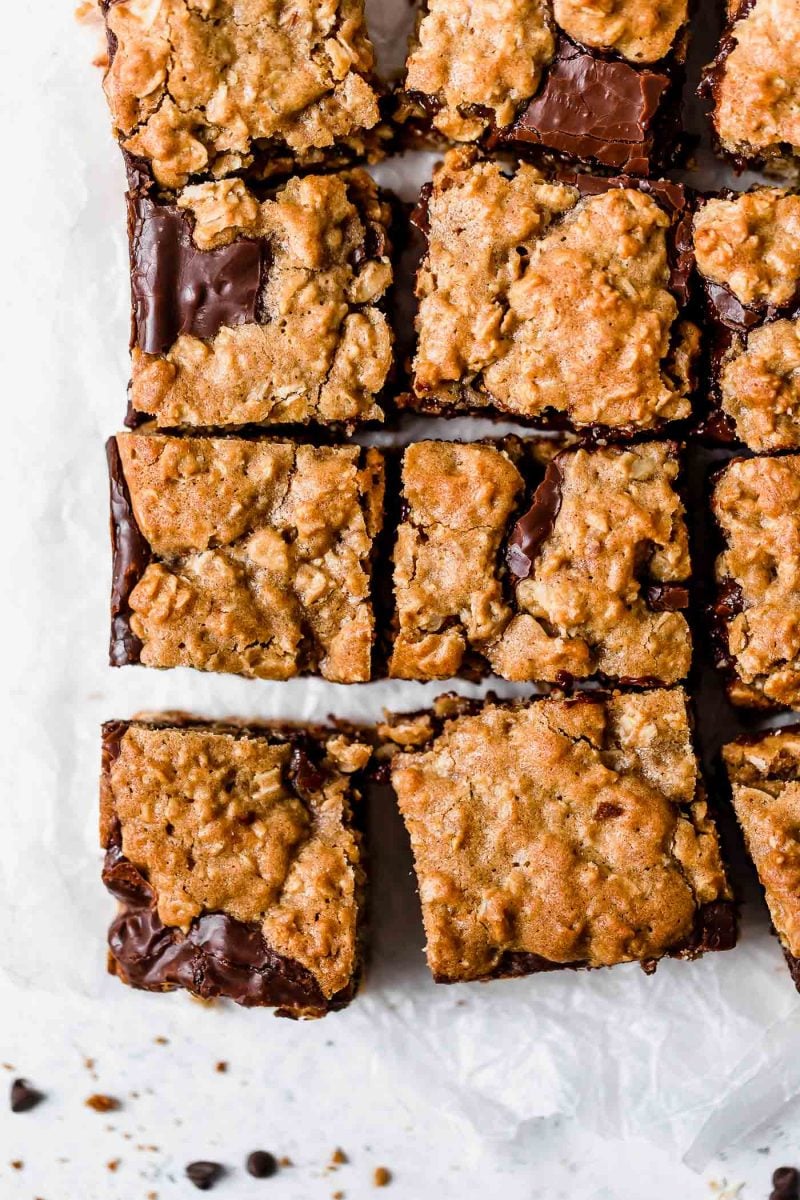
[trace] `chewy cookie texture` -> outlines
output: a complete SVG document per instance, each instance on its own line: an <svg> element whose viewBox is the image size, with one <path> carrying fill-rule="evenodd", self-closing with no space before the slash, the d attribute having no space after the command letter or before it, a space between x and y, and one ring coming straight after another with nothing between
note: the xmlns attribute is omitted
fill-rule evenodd
<svg viewBox="0 0 800 1200"><path fill-rule="evenodd" d="M441 697L433 712L394 718L380 732L398 748L390 763L392 783L411 838L427 940L427 961L437 982L451 982L521 975L564 967L599 967L638 959L648 970L665 954L691 959L706 950L730 948L735 942L735 915L714 825L707 808L692 746L685 694L679 689L504 703Z"/></svg>
<svg viewBox="0 0 800 1200"><path fill-rule="evenodd" d="M645 174L668 160L678 128L677 112L686 48L688 0L613 0L602 3L566 0L499 0L489 5L478 0L424 0L406 66L405 95L401 118L449 140L507 145L519 148L539 147L630 173Z"/></svg>
<svg viewBox="0 0 800 1200"><path fill-rule="evenodd" d="M800 824L800 728L793 726L750 737L744 737L724 747L723 758L730 783L734 808L763 888L774 926L780 940L795 985L800 990Z"/></svg>
<svg viewBox="0 0 800 1200"><path fill-rule="evenodd" d="M417 345L413 365L412 394L400 400L405 406L432 413L496 412L533 424L604 430L620 438L689 417L694 363L699 345L699 330L682 318L692 261L685 194L680 185L627 179L603 180L577 174L567 182L550 182L529 163L512 168L478 159L474 150L448 152L418 210L416 218L426 235L426 250L417 278Z"/></svg>
<svg viewBox="0 0 800 1200"><path fill-rule="evenodd" d="M763 167L773 172L797 176L800 162L800 120L797 113L800 100L800 12L795 0L727 0L729 22L720 43L718 55L706 70L700 94L713 101L712 121L720 149L739 167Z"/></svg>
<svg viewBox="0 0 800 1200"><path fill-rule="evenodd" d="M244 171L253 176L289 172L295 166L337 162L378 151L378 94L373 74L373 50L365 30L363 0L214 0L101 0L109 36L110 65L104 82L115 133L125 151L139 160L162 188L177 189L200 177L221 177Z"/></svg>
<svg viewBox="0 0 800 1200"><path fill-rule="evenodd" d="M189 438L143 433L120 434L108 442L113 552L111 665L138 663L155 667L185 666L277 680L313 673L335 682L358 682L370 679L374 624L371 596L372 554L383 519L384 462L379 451L357 447L315 447L287 442L237 438Z"/></svg>
<svg viewBox="0 0 800 1200"><path fill-rule="evenodd" d="M531 459L526 442L511 438L497 445L419 442L404 451L402 474L402 516L394 552L395 626L389 673L396 678L429 679L492 671L508 680L554 682L599 676L629 683L675 683L687 674L691 659L691 635L681 609L688 605L687 583L691 569L683 506L675 487L680 467L675 443L650 442L631 447L579 448L558 453L545 472Z"/></svg>
<svg viewBox="0 0 800 1200"><path fill-rule="evenodd" d="M156 200L147 185L136 185L128 198L132 291L132 371L129 424L152 420L161 428L238 428L243 426L317 423L350 426L383 418L379 400L392 364L392 333L382 306L392 279L388 234L389 210L368 173L357 169L344 173L293 178L276 191L260 198L240 179L200 183L180 191L173 204Z"/></svg>
<svg viewBox="0 0 800 1200"><path fill-rule="evenodd" d="M361 963L361 925L365 880L357 815L361 798L352 777L369 763L371 748L355 736L334 729L201 723L171 713L159 717L107 723L103 728L100 834L106 857L102 879L120 906L109 932L110 970L130 986L158 992L182 987L206 999L225 996L245 1006L271 1006L286 1016L317 1017L346 1005L357 989Z"/></svg>
<svg viewBox="0 0 800 1200"><path fill-rule="evenodd" d="M735 459L717 476L712 499L713 512L724 544L716 562L717 598L713 611L716 633L718 665L725 671L730 699L738 705L766 708L777 707L800 708L800 455Z"/></svg>

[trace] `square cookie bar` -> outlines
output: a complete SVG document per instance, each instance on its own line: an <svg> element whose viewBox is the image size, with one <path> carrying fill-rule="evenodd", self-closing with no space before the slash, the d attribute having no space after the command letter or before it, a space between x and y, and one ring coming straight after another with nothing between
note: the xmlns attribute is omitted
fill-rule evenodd
<svg viewBox="0 0 800 1200"><path fill-rule="evenodd" d="M110 62L104 84L115 134L127 155L134 156L161 188L177 189L199 178L219 178L243 171L251 176L290 172L294 166L343 161L378 148L378 89L373 74L373 52L365 26L363 0L294 0L290 7L279 0L157 0L156 4L132 0L100 0L107 26Z"/></svg>
<svg viewBox="0 0 800 1200"><path fill-rule="evenodd" d="M358 169L345 173L294 178L266 197L256 195L241 179L202 183L182 190L173 203L159 202L147 186L136 186L128 199L132 296L132 370L128 425L152 419L160 428L238 428L248 424L335 424L347 427L383 418L379 400L393 362L393 337L383 307L392 276L388 230L390 211L368 173Z"/></svg>
<svg viewBox="0 0 800 1200"><path fill-rule="evenodd" d="M357 447L315 447L288 442L229 438L186 438L150 433L126 433L111 439L107 447L110 473L113 564L110 660L115 667L138 662L153 667L187 666L279 681L310 673L335 682L358 682L370 679L374 621L371 597L372 555L383 517L383 460L379 451Z"/></svg>
<svg viewBox="0 0 800 1200"><path fill-rule="evenodd" d="M598 4L572 0L502 0L490 5L477 0L423 0L407 62L403 118L452 141L509 145L515 148L542 147L566 156L632 173L647 174L668 161L679 126L678 111L687 41L688 0L667 0L659 5L635 0Z"/></svg>
<svg viewBox="0 0 800 1200"><path fill-rule="evenodd" d="M489 669L508 680L567 683L573 678L599 677L625 683L672 684L686 676L691 662L691 634L685 617L691 568L683 504L676 489L680 466L675 442L648 442L629 447L579 448L561 451L544 471L531 455L532 443L510 438L496 444L427 441L413 444L403 453L402 512L394 554L395 622L389 674L397 678L425 679L480 675Z"/></svg>
<svg viewBox="0 0 800 1200"><path fill-rule="evenodd" d="M722 539L722 551L716 559L717 598L712 610L717 664L725 673L730 700L737 705L764 708L777 707L800 708L800 456L735 459L716 476L712 498L713 513Z"/></svg>
<svg viewBox="0 0 800 1200"><path fill-rule="evenodd" d="M104 724L100 809L101 844L106 852L103 881L120 906L109 932L109 970L130 986L151 991L185 989L205 999L225 996L245 1006L274 1006L285 1017L318 1017L347 1005L357 990L362 961L361 939L365 878L359 821L360 795L353 776L368 764L372 749L355 736L333 729L200 722L175 713Z"/></svg>
<svg viewBox="0 0 800 1200"><path fill-rule="evenodd" d="M720 853L717 833L706 804L692 743L686 697L682 689L606 694L591 693L510 703L466 701L454 696L440 698L432 712L396 718L380 732L401 747L391 760L391 780L411 838L427 941L428 964L438 983L489 979L568 967L597 967L638 960L648 971L665 955L692 959L705 951L731 948L736 938L735 912Z"/></svg>
<svg viewBox="0 0 800 1200"><path fill-rule="evenodd" d="M671 183L572 176L554 183L528 163L512 167L479 159L474 150L450 151L423 197L415 218L426 236L426 250L417 278L416 352L413 363L412 394L399 401L406 407L437 414L495 412L539 427L568 427L626 437L688 417L700 332L682 317L691 269L690 220L683 188Z"/></svg>
<svg viewBox="0 0 800 1200"><path fill-rule="evenodd" d="M772 731L740 738L724 747L722 753L731 788L733 804L750 854L763 887L774 927L779 939L795 985L800 990L800 830L800 727L789 726Z"/></svg>
<svg viewBox="0 0 800 1200"><path fill-rule="evenodd" d="M795 0L727 0L728 24L722 36L716 58L706 69L700 92L714 103L711 118L719 149L739 168L764 168L775 173L797 175L800 162L800 125L797 118L800 101L800 11Z"/></svg>
<svg viewBox="0 0 800 1200"><path fill-rule="evenodd" d="M800 195L780 188L758 187L746 193L725 192L702 201L693 221L695 262L705 296L707 318L712 334L710 350L712 410L703 430L720 441L739 440L756 453L800 448L800 213Z"/></svg>

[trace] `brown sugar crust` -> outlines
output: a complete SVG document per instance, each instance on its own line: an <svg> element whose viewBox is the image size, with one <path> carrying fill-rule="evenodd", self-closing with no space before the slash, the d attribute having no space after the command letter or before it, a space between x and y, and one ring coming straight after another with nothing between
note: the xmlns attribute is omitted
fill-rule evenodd
<svg viewBox="0 0 800 1200"><path fill-rule="evenodd" d="M773 923L783 946L794 957L800 956L800 769L800 734L796 727L729 744L723 748L723 757L731 784L733 804L750 853L763 886Z"/></svg>
<svg viewBox="0 0 800 1200"><path fill-rule="evenodd" d="M141 643L140 662L159 667L185 666L280 680L311 671L337 683L369 680L374 623L370 594L371 558L375 538L382 525L383 461L379 451L353 447L317 448L283 442L174 437L151 434L123 434L116 440L137 524L153 555L129 596L131 631Z"/></svg>
<svg viewBox="0 0 800 1200"><path fill-rule="evenodd" d="M489 6L471 0L426 0L408 59L405 87L410 96L427 98L433 127L443 136L456 141L477 141L492 125L499 130L511 126L523 108L539 91L542 79L557 53L559 28L579 44L615 53L635 64L652 63L668 55L687 16L687 0L662 0L658 5L640 0L554 0L501 0Z"/></svg>
<svg viewBox="0 0 800 1200"><path fill-rule="evenodd" d="M259 321L221 328L210 340L182 333L164 355L149 354L133 346L131 400L135 412L154 418L162 428L240 426L250 423L351 422L382 419L377 397L386 381L392 361L392 334L385 314L378 308L393 278L387 241L371 249L368 229L386 229L390 214L367 173L358 170L342 174L291 179L274 197L259 202L239 179L188 187L178 199L178 206L194 218L194 242L202 251L228 245L238 238L264 238L268 260L259 303Z"/></svg>
<svg viewBox="0 0 800 1200"><path fill-rule="evenodd" d="M653 611L648 604L648 585L678 583L689 579L690 564L683 506L674 486L680 468L673 443L648 443L637 447L565 451L558 456L558 507L536 550L530 573L513 588L503 563L512 514L521 514L525 482L518 468L501 447L424 441L407 448L403 463L403 493L407 511L399 529L395 552L396 636L389 670L395 678L444 678L458 674L470 652L482 654L495 673L513 681L560 681L567 675L660 680L671 684L687 675L691 656L691 638L685 617L678 611Z"/></svg>
<svg viewBox="0 0 800 1200"><path fill-rule="evenodd" d="M714 73L713 91L715 98L714 122L720 142L726 151L741 158L782 159L787 151L796 156L800 147L800 109L797 104L800 85L800 14L793 0L743 0L730 31L730 45L725 47L719 68Z"/></svg>
<svg viewBox="0 0 800 1200"><path fill-rule="evenodd" d="M726 547L716 561L716 573L722 596L729 596L723 630L725 661L731 673L729 688L733 703L766 707L800 707L800 506L800 457L736 459L719 476L713 492L713 510Z"/></svg>
<svg viewBox="0 0 800 1200"><path fill-rule="evenodd" d="M316 980L324 996L331 997L348 987L357 968L359 900L364 883L360 839L351 822L349 770L358 756L337 737L331 749L342 749L343 770L330 753L315 788L298 789L289 783L292 743L194 728L160 728L134 723L127 728L104 775L101 790L101 841L106 848L118 843L123 856L144 876L155 894L157 914L163 925L186 934L197 919L207 913L223 913L235 921L258 925L266 943L279 955L301 964Z"/></svg>
<svg viewBox="0 0 800 1200"><path fill-rule="evenodd" d="M734 338L730 349L720 368L719 385L722 409L734 420L739 438L754 451L772 451L799 448L800 441L800 319L784 319L769 323L751 331L746 339Z"/></svg>
<svg viewBox="0 0 800 1200"><path fill-rule="evenodd" d="M530 164L521 164L509 179L497 163L476 161L473 151L450 151L435 178L429 204L428 251L418 275L418 346L413 368L416 399L461 409L488 407L538 421L555 411L577 427L602 426L647 429L690 415L691 367L699 341L695 326L678 322L678 305L670 289L668 241L671 219L650 194L628 186L582 196L575 186L549 182Z"/></svg>
<svg viewBox="0 0 800 1200"><path fill-rule="evenodd" d="M646 443L636 447L567 451L556 459L560 473L560 506L550 531L538 549L529 576L516 584L515 615L486 653L496 673L510 680L560 680L566 674L581 678L595 674L619 680L656 680L670 685L687 676L691 661L691 636L685 616L680 611L653 611L648 602L648 585L687 582L691 569L683 503L675 489L679 466L674 443Z"/></svg>
<svg viewBox="0 0 800 1200"><path fill-rule="evenodd" d="M253 167L265 155L282 154L303 163L321 161L329 150L344 143L353 153L365 153L365 134L379 122L378 99L372 78L373 52L366 32L362 0L294 0L292 6L273 0L103 0L113 53L105 84L115 131L126 151L150 163L155 179L164 187L176 190L198 175L221 177Z"/></svg>
<svg viewBox="0 0 800 1200"><path fill-rule="evenodd" d="M546 699L510 707L488 702L475 714L451 719L424 750L397 753L392 761L392 782L411 837L425 925L429 966L439 981L489 978L509 955L527 954L554 964L601 966L632 960L653 960L690 942L700 909L730 896L715 831L699 786L683 691L679 689L576 700Z"/></svg>
<svg viewBox="0 0 800 1200"><path fill-rule="evenodd" d="M394 579L398 626L390 664L390 674L396 678L446 678L458 673L469 649L485 649L511 620L512 610L504 595L500 574L500 555L510 518L523 495L525 482L505 451L488 446L438 442L419 442L406 449L403 461L403 494L408 513L400 524L394 555Z"/></svg>
<svg viewBox="0 0 800 1200"><path fill-rule="evenodd" d="M761 305L779 307L793 301L800 282L800 196L778 188L759 188L733 197L709 199L694 216L694 248L697 267L703 277L730 290L742 305Z"/></svg>

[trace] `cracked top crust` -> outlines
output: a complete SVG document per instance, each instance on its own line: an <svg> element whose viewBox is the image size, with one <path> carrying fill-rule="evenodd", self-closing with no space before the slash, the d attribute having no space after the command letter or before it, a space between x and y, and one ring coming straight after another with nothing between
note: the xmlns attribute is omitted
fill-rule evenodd
<svg viewBox="0 0 800 1200"><path fill-rule="evenodd" d="M282 161L317 162L342 144L354 153L365 153L365 133L379 122L377 95L372 81L373 53L364 22L363 0L103 0L114 55L104 82L116 134L125 150L150 163L156 182L169 189L181 188L191 178L207 174L220 178L282 155Z"/></svg>
<svg viewBox="0 0 800 1200"><path fill-rule="evenodd" d="M543 73L556 54L558 27L582 45L613 52L635 64L653 62L666 56L687 16L687 0L661 0L657 4L639 0L544 0L493 0L489 3L472 0L427 0L407 61L406 90L435 99L437 109L432 118L433 126L444 136L457 141L477 140L492 122L500 128L511 126L522 107L537 94Z"/></svg>
<svg viewBox="0 0 800 1200"><path fill-rule="evenodd" d="M507 706L487 702L478 713L449 720L424 750L397 753L392 761L392 782L411 837L427 938L428 962L437 980L475 980L502 971L504 954L531 953L553 963L601 966L632 960L653 960L690 941L699 907L729 896L717 836L700 789L682 689L574 700L554 698Z"/></svg>
<svg viewBox="0 0 800 1200"><path fill-rule="evenodd" d="M364 880L359 836L351 825L350 784L345 771L352 770L353 746L343 755L344 769L333 756L344 740L336 738L325 760L325 778L319 789L301 795L287 781L293 745L265 738L236 736L192 728L153 728L137 723L129 725L101 788L101 839L107 847L119 828L124 856L143 873L155 893L158 915L165 925L187 932L192 922L205 913L222 912L238 921L258 924L268 945L277 953L301 963L315 978L328 998L349 985L358 963L357 917Z"/></svg>
<svg viewBox="0 0 800 1200"><path fill-rule="evenodd" d="M754 4L738 6L744 15L733 24L731 35L735 43L725 59L715 85L715 126L722 145L728 152L745 157L782 158L787 147L791 154L797 155L800 145L800 12L794 0L754 0Z"/></svg>
<svg viewBox="0 0 800 1200"><path fill-rule="evenodd" d="M133 346L131 400L134 411L154 418L161 427L215 427L304 422L345 423L383 419L377 400L392 365L392 334L385 314L378 308L393 278L386 233L390 215L368 173L358 170L342 174L291 179L272 199L259 201L239 179L202 184L183 190L176 204L192 223L192 241L201 251L212 251L241 239L263 239L264 260L256 321L224 326L211 338L182 333L164 354L152 354ZM147 202L133 234L132 260L136 281L144 287L158 272L160 248L144 250L143 232L158 208ZM184 301L183 293L162 297L154 291L155 300L178 307Z"/></svg>
<svg viewBox="0 0 800 1200"><path fill-rule="evenodd" d="M769 323L750 332L746 339L734 338L729 352L721 365L719 383L722 409L734 420L739 438L753 451L773 451L800 448L800 320L785 319Z"/></svg>
<svg viewBox="0 0 800 1200"><path fill-rule="evenodd" d="M428 251L418 274L417 352L414 361L414 394L423 407L479 408L489 406L539 423L554 412L577 427L601 426L648 430L690 414L691 366L700 337L694 325L678 322L678 305L671 291L668 240L672 220L651 196L633 187L615 187L582 197L576 187L547 181L534 167L522 163L509 179L498 163L476 161L473 151L451 151L435 177L429 203Z"/></svg>
<svg viewBox="0 0 800 1200"><path fill-rule="evenodd" d="M716 579L737 598L726 624L727 653L734 676L729 686L732 700L743 705L800 707L800 456L735 460L723 471L713 491L713 510L726 544L716 563Z"/></svg>
<svg viewBox="0 0 800 1200"><path fill-rule="evenodd" d="M800 196L782 189L762 187L735 197L709 199L694 216L694 249L698 271L706 278L729 289L743 305L767 305L779 307L793 300L800 281Z"/></svg>
<svg viewBox="0 0 800 1200"><path fill-rule="evenodd" d="M723 756L731 785L733 804L750 853L762 884L774 926L784 948L793 956L800 957L800 797L800 733L796 727L724 746Z"/></svg>
<svg viewBox="0 0 800 1200"><path fill-rule="evenodd" d="M470 654L482 654L494 672L511 681L560 681L566 673L581 678L599 674L612 678L655 679L670 685L687 675L691 657L691 638L685 617L678 611L652 611L647 602L647 584L681 583L690 577L690 562L683 506L674 487L680 468L673 443L648 443L637 447L566 451L556 457L556 507L534 551L529 576L514 583L504 564L512 515L522 516L526 481L506 451L489 446L424 441L409 447L404 456L403 483L407 514L399 529L394 559L398 626L390 669L395 678L444 678L457 674Z"/></svg>
<svg viewBox="0 0 800 1200"><path fill-rule="evenodd" d="M142 644L140 662L155 667L187 666L260 678L287 679L311 671L337 683L369 680L374 623L370 594L372 544L382 525L383 461L380 452L356 447L318 448L283 442L174 437L150 434L120 434L116 440L136 522L153 555L129 596L130 628Z"/></svg>

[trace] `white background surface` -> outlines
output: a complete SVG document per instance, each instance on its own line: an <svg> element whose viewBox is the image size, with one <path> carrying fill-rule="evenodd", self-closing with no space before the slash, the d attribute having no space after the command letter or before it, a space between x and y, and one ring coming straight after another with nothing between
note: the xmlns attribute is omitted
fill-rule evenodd
<svg viewBox="0 0 800 1200"><path fill-rule="evenodd" d="M758 900L749 903L741 948L693 965L666 962L650 981L634 968L445 990L428 983L405 835L387 800L375 800L375 960L366 994L346 1012L317 1023L294 1025L265 1013L202 1007L181 996L152 997L129 992L103 974L103 936L112 905L100 886L95 826L99 722L148 706L192 707L197 713L307 716L377 714L384 704L415 707L441 689L409 685L398 702L397 689L282 686L182 673L106 668L108 564L104 438L117 429L126 404L128 303L122 168L110 138L92 32L75 24L71 0L4 5L0 81L4 173L1 192L3 451L0 463L2 690L0 697L0 912L0 1061L39 1086L48 1100L31 1114L12 1115L0 1100L0 1197L4 1200L127 1200L197 1195L182 1172L192 1158L217 1158L232 1169L214 1196L315 1200L342 1189L349 1200L385 1194L388 1200L550 1197L679 1200L716 1196L766 1199L771 1169L800 1160L797 1136L800 1086L800 1006ZM243 1158L257 1146L290 1156L296 1165L263 1183L243 1174ZM120 1112L101 1117L83 1105L93 1091L110 1092L124 1101ZM409 24L404 0L377 12L384 29ZM377 1163L393 1170L391 1190L376 1194L369 1179ZM352 1160L334 1174L324 1169L337 1144ZM404 168L389 167L385 176L413 192Z"/></svg>

